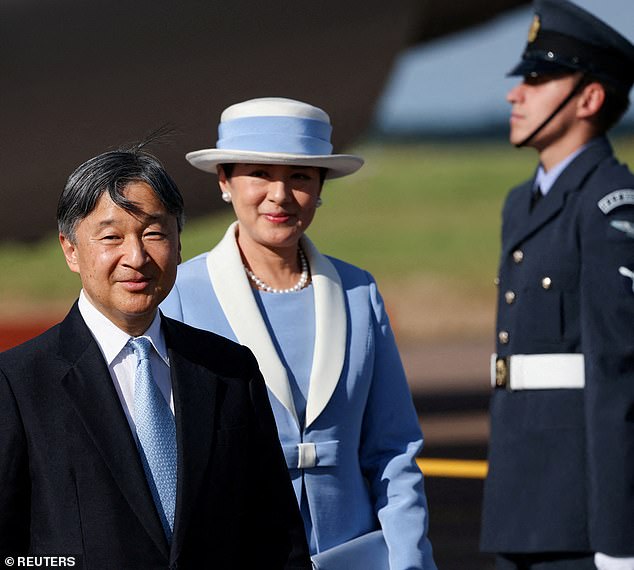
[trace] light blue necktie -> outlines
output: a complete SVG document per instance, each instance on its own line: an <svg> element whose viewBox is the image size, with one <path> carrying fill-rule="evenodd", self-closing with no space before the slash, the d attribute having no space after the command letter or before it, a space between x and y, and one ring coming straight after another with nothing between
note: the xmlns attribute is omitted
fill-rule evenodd
<svg viewBox="0 0 634 570"><path fill-rule="evenodd" d="M136 430L139 443L139 451L149 486L168 540L171 542L174 520L176 497L177 467L177 451L175 421L169 406L153 379L149 357L153 347L149 339L142 337L129 339L129 343L137 358L137 366L135 376L135 393L134 397Z"/></svg>

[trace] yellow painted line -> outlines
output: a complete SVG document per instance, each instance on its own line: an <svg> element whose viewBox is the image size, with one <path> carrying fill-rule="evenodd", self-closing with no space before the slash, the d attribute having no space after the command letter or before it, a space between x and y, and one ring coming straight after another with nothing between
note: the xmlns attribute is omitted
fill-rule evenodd
<svg viewBox="0 0 634 570"><path fill-rule="evenodd" d="M420 458L416 460L418 465L426 477L472 478L475 479L485 479L488 467L487 461L481 460L460 460L429 458Z"/></svg>

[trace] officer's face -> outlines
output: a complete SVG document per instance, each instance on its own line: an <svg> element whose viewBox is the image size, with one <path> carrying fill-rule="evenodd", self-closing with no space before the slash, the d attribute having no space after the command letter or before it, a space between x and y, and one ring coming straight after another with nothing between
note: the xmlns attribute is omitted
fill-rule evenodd
<svg viewBox="0 0 634 570"><path fill-rule="evenodd" d="M573 90L578 79L578 74L568 74L564 75L544 75L536 77L525 77L522 82L509 91L507 95L507 100L512 106L510 121L510 130L509 139L512 144L519 144L534 132ZM576 118L574 101L574 97L527 145L535 148L540 152L549 146L561 140L568 133Z"/></svg>

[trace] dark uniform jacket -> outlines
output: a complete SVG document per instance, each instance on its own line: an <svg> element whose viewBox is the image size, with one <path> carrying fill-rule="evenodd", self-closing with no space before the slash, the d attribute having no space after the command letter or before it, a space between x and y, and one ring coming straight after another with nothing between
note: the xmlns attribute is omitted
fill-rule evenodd
<svg viewBox="0 0 634 570"><path fill-rule="evenodd" d="M532 180L510 191L503 210L502 247L499 275L497 346L498 355L558 353L583 353L585 361L585 389L519 390L495 389L491 401L490 471L485 486L481 548L488 552L598 551L617 556L634 556L634 175L616 161L606 138L592 142L562 173L548 194L530 210Z"/></svg>
<svg viewBox="0 0 634 570"><path fill-rule="evenodd" d="M311 568L302 523L286 468L263 380L251 351L219 336L164 318L162 324L168 349L174 401L178 449L177 494L174 534L170 548L167 542L144 473L134 439L101 351L75 305L64 321L37 338L0 355L0 560L8 556L73 556L76 568L101 569L192 569Z"/></svg>

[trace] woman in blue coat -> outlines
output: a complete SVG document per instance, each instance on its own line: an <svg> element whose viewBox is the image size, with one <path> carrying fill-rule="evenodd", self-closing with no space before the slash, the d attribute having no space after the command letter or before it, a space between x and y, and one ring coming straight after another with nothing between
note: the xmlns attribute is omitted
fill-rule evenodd
<svg viewBox="0 0 634 570"><path fill-rule="evenodd" d="M349 175L360 168L364 160L354 155L332 155L330 118L323 110L296 100L266 97L232 105L222 113L217 148L188 153L187 160L197 168L218 174L223 199L233 205L237 218L217 246L180 266L176 285L162 306L163 313L197 327L210 330L249 346L255 354L265 379L286 459L313 555L377 530L382 530L391 570L435 569L427 533L428 515L422 475L415 460L422 447L422 437L394 337L376 283L370 274L342 261L322 255L305 235L319 204L324 179Z"/></svg>

